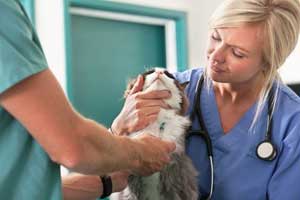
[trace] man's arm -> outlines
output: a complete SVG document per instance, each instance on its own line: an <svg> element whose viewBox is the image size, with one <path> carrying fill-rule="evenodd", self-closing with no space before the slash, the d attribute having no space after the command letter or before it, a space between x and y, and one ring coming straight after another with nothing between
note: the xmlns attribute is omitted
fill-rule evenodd
<svg viewBox="0 0 300 200"><path fill-rule="evenodd" d="M162 168L169 160L168 153L174 150L175 144L166 143L158 139L148 136L138 139L130 139L126 137L115 136L108 133L107 129L91 120L85 118L74 110L66 98L62 90L51 71L47 69L24 80L17 84L0 95L0 104L10 113L24 125L30 133L46 151L54 162L59 163L72 170L88 174L105 174L114 171L130 169L134 172L142 174L149 174Z"/></svg>

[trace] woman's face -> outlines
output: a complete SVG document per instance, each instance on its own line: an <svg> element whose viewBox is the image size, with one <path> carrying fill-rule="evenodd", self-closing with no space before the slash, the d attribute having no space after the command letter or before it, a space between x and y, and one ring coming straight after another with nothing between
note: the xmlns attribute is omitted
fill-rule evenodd
<svg viewBox="0 0 300 200"><path fill-rule="evenodd" d="M256 25L241 25L243 26L232 28L225 28L215 29L210 32L209 37L209 41L207 51L207 64L208 75L216 82L236 84L239 84L255 82L254 80L258 80L258 77L262 77L263 73L262 72L263 68L262 59L262 49L263 41L260 26Z"/></svg>

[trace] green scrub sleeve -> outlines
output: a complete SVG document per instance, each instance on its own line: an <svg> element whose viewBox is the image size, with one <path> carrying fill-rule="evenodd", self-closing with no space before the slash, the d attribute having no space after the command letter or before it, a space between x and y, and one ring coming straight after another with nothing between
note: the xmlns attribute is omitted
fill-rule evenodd
<svg viewBox="0 0 300 200"><path fill-rule="evenodd" d="M23 9L18 1L4 1L0 0L0 70L0 94L12 86L30 76L43 70L48 66L43 52L39 41L34 29L30 21L26 15Z"/></svg>

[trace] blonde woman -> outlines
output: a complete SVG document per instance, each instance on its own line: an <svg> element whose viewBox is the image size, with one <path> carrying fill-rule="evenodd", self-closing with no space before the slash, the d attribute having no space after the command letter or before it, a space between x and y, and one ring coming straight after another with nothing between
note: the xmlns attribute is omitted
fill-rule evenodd
<svg viewBox="0 0 300 200"><path fill-rule="evenodd" d="M262 200L266 199L275 200L287 199L292 200L300 199L299 183L300 179L300 98L280 81L278 70L288 56L293 50L298 40L300 24L300 4L298 0L225 0L212 16L207 49L207 64L205 68L195 69L176 74L177 79L181 82L188 82L186 91L190 101L189 116L196 112L195 105L199 105L200 114L196 114L193 121L192 130L205 130L212 143L213 160L214 166L211 166L207 156L206 143L201 137L192 136L187 139L187 151L200 173L198 180L199 190L202 195L202 199L227 200ZM130 109L123 109L113 125L114 132L126 135L126 130L135 130L139 127L149 123L148 119L127 119ZM141 123L129 123L121 129L124 120ZM203 84L197 84L200 77L204 77ZM143 100L135 99L140 105ZM125 107L132 102L127 101ZM152 104L147 101L144 105Z"/></svg>

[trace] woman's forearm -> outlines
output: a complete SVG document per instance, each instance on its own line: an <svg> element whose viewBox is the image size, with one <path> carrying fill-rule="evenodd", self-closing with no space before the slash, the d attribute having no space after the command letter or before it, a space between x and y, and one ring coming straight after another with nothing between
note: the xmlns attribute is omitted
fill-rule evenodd
<svg viewBox="0 0 300 200"><path fill-rule="evenodd" d="M99 176L87 175L76 173L72 173L70 174L62 177L62 187L64 200L94 200L102 195L103 189L102 181L101 180ZM129 173L124 171L122 172L117 172L110 174L110 175L112 182L112 192L119 192L126 188L126 187L128 183L128 179Z"/></svg>
<svg viewBox="0 0 300 200"><path fill-rule="evenodd" d="M97 176L88 175L84 175L76 173L72 173L68 175L63 177L62 176L62 181L63 199L66 200L94 200L102 195L102 184L100 178Z"/></svg>

